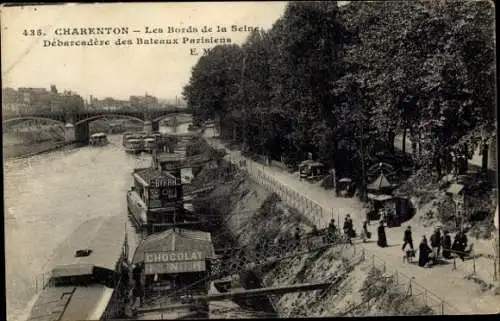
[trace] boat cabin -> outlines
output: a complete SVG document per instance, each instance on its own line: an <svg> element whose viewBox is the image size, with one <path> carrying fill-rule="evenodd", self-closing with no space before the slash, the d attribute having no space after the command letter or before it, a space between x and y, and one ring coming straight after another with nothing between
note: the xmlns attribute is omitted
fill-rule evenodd
<svg viewBox="0 0 500 321"><path fill-rule="evenodd" d="M103 133L94 133L96 134L92 134L89 140L89 144L92 146L103 146L109 143L108 138L107 140L107 135Z"/></svg>
<svg viewBox="0 0 500 321"><path fill-rule="evenodd" d="M156 137L154 136L146 136L143 141L144 147L144 151L150 153L156 148Z"/></svg>
<svg viewBox="0 0 500 321"><path fill-rule="evenodd" d="M155 169L168 172L172 174L177 178L181 179L181 169L184 165L185 161L185 158L176 154L171 153L167 153L155 152L152 159L152 165Z"/></svg>
<svg viewBox="0 0 500 321"><path fill-rule="evenodd" d="M127 279L123 277L128 271L122 267L128 266L128 245L125 228L126 218L121 215L105 218L101 217L90 219L79 226L56 250L54 255L47 268L50 273L49 281L37 298L29 316L28 321L71 320L96 320L108 318L115 318L124 316L126 295Z"/></svg>
<svg viewBox="0 0 500 321"><path fill-rule="evenodd" d="M124 148L126 152L133 153L139 153L141 152L143 148L143 144L142 139L138 138L136 137L138 136L129 136L124 142Z"/></svg>
<svg viewBox="0 0 500 321"><path fill-rule="evenodd" d="M183 193L181 180L170 173L152 168L143 168L141 169L135 169L133 173L134 183L127 195L128 209L135 223L140 226L146 228L149 233L156 231L163 225L168 226L177 222L183 221L184 210L183 207Z"/></svg>
<svg viewBox="0 0 500 321"><path fill-rule="evenodd" d="M138 247L134 255L133 262L135 266L142 266L140 279L144 290L145 300L150 308L160 306L164 307L169 305L177 307L171 313L179 313L185 317L203 314L208 317L208 302L195 302L188 296L195 295L207 295L210 287L211 260L215 258L215 251L210 233L196 230L175 228L166 230L160 233L146 237ZM151 313L143 312L143 314L149 314L149 318L154 317ZM148 306L142 308L147 311Z"/></svg>

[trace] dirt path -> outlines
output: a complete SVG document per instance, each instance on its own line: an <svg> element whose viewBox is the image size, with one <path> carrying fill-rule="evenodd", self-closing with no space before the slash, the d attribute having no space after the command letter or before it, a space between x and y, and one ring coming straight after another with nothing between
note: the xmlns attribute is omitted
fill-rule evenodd
<svg viewBox="0 0 500 321"><path fill-rule="evenodd" d="M431 230L420 226L413 220L400 227L386 229L389 248L379 248L374 241L364 244L368 256L372 255L385 262L388 270L395 270L408 276L423 287L451 305L460 313L467 314L473 314L496 313L500 312L500 296L494 296L489 292L482 291L480 286L471 280L467 280L463 277L473 271L472 260L464 262L457 260L457 269L453 270L452 264L437 266L430 269L403 262L403 253L401 249L403 232L407 225L412 225L414 244L416 248L423 234L429 238ZM280 183L320 205L326 214L316 220L322 228L326 226L332 217L332 212L336 222L339 217L342 224L345 214L349 212L355 223L355 229L359 231L361 227L361 222L365 219L361 202L354 198L345 198L337 197L330 191L325 190L317 185L302 181L295 175L276 167L264 166L242 156L239 151L231 151L227 149L229 161L236 164L241 160L246 159L247 168L250 173L258 171L262 171ZM475 260L476 272L481 279L490 280L493 273L493 261L483 258ZM488 245L475 240L476 253L489 254ZM209 143L216 148L225 148L218 140L208 138ZM370 230L376 235L376 226L372 224Z"/></svg>

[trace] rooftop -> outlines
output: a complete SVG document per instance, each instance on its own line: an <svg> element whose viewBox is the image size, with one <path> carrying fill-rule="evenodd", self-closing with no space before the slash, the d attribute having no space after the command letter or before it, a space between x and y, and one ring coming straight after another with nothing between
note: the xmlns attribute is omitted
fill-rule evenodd
<svg viewBox="0 0 500 321"><path fill-rule="evenodd" d="M122 253L122 247L125 241L126 216L120 215L118 216L93 218L80 225L60 246L56 251L54 256L49 265L49 269L53 270L57 268L60 274L80 274L91 269L95 266L104 268L114 270L117 262ZM84 256L76 257L76 251L90 249L90 255Z"/></svg>
<svg viewBox="0 0 500 321"><path fill-rule="evenodd" d="M134 171L134 175L136 175L141 179L143 180L143 184L148 185L149 185L151 181L159 179L172 180L176 181L176 177L173 175L165 171L158 170L153 168L144 168L142 169L137 169ZM181 182L177 182L175 184L179 183Z"/></svg>
<svg viewBox="0 0 500 321"><path fill-rule="evenodd" d="M145 252L190 252L199 251L203 253L205 258L215 257L215 252L210 233L194 230L176 228L174 232L173 228L160 233L159 233L148 236L139 246L134 254L133 263L144 262Z"/></svg>

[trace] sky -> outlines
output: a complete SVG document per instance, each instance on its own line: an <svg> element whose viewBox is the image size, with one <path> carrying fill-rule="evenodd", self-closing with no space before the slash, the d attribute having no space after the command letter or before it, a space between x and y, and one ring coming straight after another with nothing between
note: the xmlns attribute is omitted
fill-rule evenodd
<svg viewBox="0 0 500 321"><path fill-rule="evenodd" d="M51 5L1 8L1 20L2 35L1 40L2 77L3 87L43 87L48 89L52 83L60 90L73 90L87 100L90 94L98 98L112 97L119 99L127 99L132 95L143 95L147 93L163 99L171 99L181 95L183 86L189 81L191 70L205 48L212 47L216 44L165 44L137 45L137 38L177 39L181 42L184 37L192 39L203 37L230 38L232 43L242 44L249 34L248 28L244 30L245 26L258 27L267 30L283 13L287 2L246 2L192 3L134 3ZM91 35L56 35L64 28L98 28L128 27L129 34ZM95 38L111 43L106 46L89 46L57 47L47 44L53 41L88 41ZM197 27L198 33L168 33L168 27L179 28ZM145 34L146 26L151 30L161 28L164 33ZM30 30L42 29L43 36L30 36ZM215 32L217 25L229 28L228 33ZM116 45L118 39L132 41L133 45ZM203 26L212 27L212 32L201 33ZM243 30L231 32L231 25L236 25ZM26 29L29 35L22 35ZM198 55L191 54L193 49Z"/></svg>

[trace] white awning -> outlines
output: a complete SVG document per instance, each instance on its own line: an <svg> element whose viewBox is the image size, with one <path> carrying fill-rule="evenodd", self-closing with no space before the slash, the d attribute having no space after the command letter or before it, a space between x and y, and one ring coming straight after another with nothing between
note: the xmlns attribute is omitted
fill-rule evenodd
<svg viewBox="0 0 500 321"><path fill-rule="evenodd" d="M370 199L378 201L386 201L394 198L392 197L394 196L384 194L378 195L373 194L369 193L368 194L368 199Z"/></svg>
<svg viewBox="0 0 500 321"><path fill-rule="evenodd" d="M460 193L463 190L464 186L465 185L454 183L447 189L447 193L453 194L456 195Z"/></svg>

